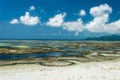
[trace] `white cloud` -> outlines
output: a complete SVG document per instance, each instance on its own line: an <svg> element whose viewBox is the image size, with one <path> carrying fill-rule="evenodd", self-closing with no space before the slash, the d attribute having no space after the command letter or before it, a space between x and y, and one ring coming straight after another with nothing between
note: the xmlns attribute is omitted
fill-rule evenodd
<svg viewBox="0 0 120 80"><path fill-rule="evenodd" d="M104 5L97 6L90 9L91 16L92 14L94 17L94 19L88 23L86 25L85 29L91 32L92 32L101 33L99 32L111 33L115 34L116 33L120 33L120 25L119 27L120 23L120 20L109 23L108 24L109 19L109 15L112 11L112 8L107 4L102 4Z"/></svg>
<svg viewBox="0 0 120 80"><path fill-rule="evenodd" d="M70 31L75 31L79 32L83 31L83 25L84 27L82 20L80 19L76 20L78 21L68 22L64 22L62 26L63 26L63 29Z"/></svg>
<svg viewBox="0 0 120 80"><path fill-rule="evenodd" d="M119 27L120 23L120 19L116 21L109 23L109 16L112 11L112 8L107 4L101 4L103 5L96 6L91 8L90 10L90 14L94 17L93 20L88 22L89 23L84 24L82 20L80 19L76 20L78 21L68 22L64 22L63 25L63 29L70 31L74 31L76 32L75 35L78 35L79 32L86 31L98 33L106 33L115 34L120 33L120 25Z"/></svg>
<svg viewBox="0 0 120 80"><path fill-rule="evenodd" d="M93 20L86 24L86 27L85 27L88 31L93 32L104 32L104 27L106 26L106 22L108 22L108 15L106 14L98 17L95 17Z"/></svg>
<svg viewBox="0 0 120 80"><path fill-rule="evenodd" d="M30 11L35 10L35 6L30 6L30 9L28 10L32 10Z"/></svg>
<svg viewBox="0 0 120 80"><path fill-rule="evenodd" d="M81 18L79 18L75 21L69 21L65 22L64 19L66 15L66 13L64 13L58 14L51 18L49 18L48 23L47 21L45 25L53 27L61 27L66 30L71 31L75 31L75 34L76 36L79 35L79 32L86 31L98 33L114 33L112 34L120 33L120 19L112 22L109 22L109 16L111 12L112 14L112 8L107 4L102 4L98 6L96 6L91 8L89 13L90 13L92 17L93 15L93 20L89 21L88 23L84 23ZM20 20L16 19L11 20L10 23L13 24L21 23L27 25L37 25L40 21L38 17L36 16L30 16L30 13L28 12L26 12L25 15L20 17ZM82 11L81 9L80 14L82 16L86 15L86 13L83 9Z"/></svg>
<svg viewBox="0 0 120 80"><path fill-rule="evenodd" d="M80 10L79 15L81 16L85 16L86 14L85 10L81 9L83 10Z"/></svg>
<svg viewBox="0 0 120 80"><path fill-rule="evenodd" d="M112 8L107 4L104 4L97 6L90 9L90 14L94 16L94 17L101 16L105 14L108 14L112 12Z"/></svg>
<svg viewBox="0 0 120 80"><path fill-rule="evenodd" d="M66 16L66 13L60 13L62 14L58 14L54 16L54 17L49 19L49 20L46 24L46 25L54 27L58 27L62 25L64 21L64 17Z"/></svg>
<svg viewBox="0 0 120 80"><path fill-rule="evenodd" d="M104 28L106 32L112 33L116 34L114 33L120 33L120 19L118 20L113 22L109 24L105 24L107 25L105 26L109 28Z"/></svg>
<svg viewBox="0 0 120 80"><path fill-rule="evenodd" d="M18 19L12 19L14 20L10 21L10 24L18 24L19 23Z"/></svg>
<svg viewBox="0 0 120 80"><path fill-rule="evenodd" d="M35 17L29 15L31 14L28 12L26 12L25 15L20 17L20 21L22 24L29 25L37 25L39 23L39 19L36 15Z"/></svg>
<svg viewBox="0 0 120 80"><path fill-rule="evenodd" d="M50 18L48 23L47 24L52 26L56 26L58 27L60 26L64 29L70 31L75 31L75 34L76 36L79 35L79 32L86 31L98 33L108 33L113 34L120 33L120 25L119 27L120 23L120 19L116 21L112 22L109 23L109 16L111 12L112 14L112 8L107 4L101 4L101 5L93 7L90 9L90 13L93 17L93 20L92 20L85 24L79 17L76 21L66 22L64 22L64 17L66 17L61 15L63 14L59 14L60 17L59 17L58 19L58 15L57 14L54 18ZM61 21L59 22L58 23L59 18L60 18ZM57 15L57 19L56 17Z"/></svg>

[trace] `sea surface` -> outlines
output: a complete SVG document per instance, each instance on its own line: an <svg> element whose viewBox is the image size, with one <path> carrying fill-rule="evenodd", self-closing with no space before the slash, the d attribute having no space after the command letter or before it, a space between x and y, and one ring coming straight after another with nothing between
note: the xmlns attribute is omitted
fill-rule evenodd
<svg viewBox="0 0 120 80"><path fill-rule="evenodd" d="M20 50L17 48L21 48L25 50L26 49L37 49L44 50L42 51L48 50L48 52L33 53L25 54L10 54L12 53L5 54L0 52L0 60L19 59L30 58L38 58L55 57L70 57L72 56L83 57L83 52L100 51L120 51L120 44L119 46L120 42L118 41L119 42L113 41L114 42L106 41L63 41L59 40L55 41L45 40L47 41L43 40L0 40L0 50L5 49L5 50L9 49L13 49ZM56 51L52 51L57 48L58 50Z"/></svg>

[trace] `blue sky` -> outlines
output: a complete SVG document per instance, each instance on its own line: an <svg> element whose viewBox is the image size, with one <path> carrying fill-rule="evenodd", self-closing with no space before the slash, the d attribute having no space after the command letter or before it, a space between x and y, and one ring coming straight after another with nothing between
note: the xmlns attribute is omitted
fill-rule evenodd
<svg viewBox="0 0 120 80"><path fill-rule="evenodd" d="M118 0L0 0L0 38L9 39L82 39L88 37L100 36L107 35L115 34L120 35L120 7L119 5L120 1Z"/></svg>

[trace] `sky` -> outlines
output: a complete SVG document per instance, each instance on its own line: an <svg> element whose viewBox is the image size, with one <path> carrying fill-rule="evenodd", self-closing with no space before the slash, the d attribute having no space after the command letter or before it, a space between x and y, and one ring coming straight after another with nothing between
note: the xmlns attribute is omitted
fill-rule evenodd
<svg viewBox="0 0 120 80"><path fill-rule="evenodd" d="M120 0L0 0L0 39L83 39L89 37L96 37L110 35L120 35Z"/></svg>

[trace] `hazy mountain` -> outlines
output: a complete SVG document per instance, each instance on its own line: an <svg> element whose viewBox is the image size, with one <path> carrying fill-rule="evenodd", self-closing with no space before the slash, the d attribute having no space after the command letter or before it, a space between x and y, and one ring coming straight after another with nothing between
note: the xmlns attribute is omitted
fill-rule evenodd
<svg viewBox="0 0 120 80"><path fill-rule="evenodd" d="M110 35L108 36L95 37L89 37L84 40L95 40L100 41L98 40L103 41L120 41L120 35Z"/></svg>

